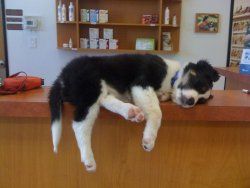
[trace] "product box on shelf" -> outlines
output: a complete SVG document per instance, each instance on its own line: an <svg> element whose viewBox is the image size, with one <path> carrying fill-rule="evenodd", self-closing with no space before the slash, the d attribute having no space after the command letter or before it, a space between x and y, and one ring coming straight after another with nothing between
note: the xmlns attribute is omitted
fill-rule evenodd
<svg viewBox="0 0 250 188"><path fill-rule="evenodd" d="M80 13L81 11L81 22L89 22L90 21L89 18L89 10L87 9L81 9Z"/></svg>
<svg viewBox="0 0 250 188"><path fill-rule="evenodd" d="M108 39L99 39L99 49L108 49Z"/></svg>
<svg viewBox="0 0 250 188"><path fill-rule="evenodd" d="M163 49L163 50L167 51L171 51L173 49L172 45L171 34L170 32L163 32L162 35Z"/></svg>
<svg viewBox="0 0 250 188"><path fill-rule="evenodd" d="M151 38L137 38L136 40L136 44L135 49L138 50L155 50L155 39Z"/></svg>
<svg viewBox="0 0 250 188"><path fill-rule="evenodd" d="M99 10L99 23L107 23L108 21L108 10Z"/></svg>
<svg viewBox="0 0 250 188"><path fill-rule="evenodd" d="M80 47L83 48L87 48L91 47L89 46L90 44L89 43L89 39L85 38L80 38Z"/></svg>
<svg viewBox="0 0 250 188"><path fill-rule="evenodd" d="M89 38L92 39L98 39L99 37L99 28L89 28Z"/></svg>
<svg viewBox="0 0 250 188"><path fill-rule="evenodd" d="M98 23L99 21L99 11L96 9L90 9L90 14L89 12L90 16L90 22L93 23Z"/></svg>
<svg viewBox="0 0 250 188"><path fill-rule="evenodd" d="M93 49L98 49L99 48L99 44L98 46L99 42L98 44L99 40L100 39L90 39L90 48Z"/></svg>
<svg viewBox="0 0 250 188"><path fill-rule="evenodd" d="M103 38L106 39L113 39L113 29L105 28L103 30Z"/></svg>
<svg viewBox="0 0 250 188"><path fill-rule="evenodd" d="M156 14L150 14L148 15L142 15L142 24L157 24L159 21L159 16Z"/></svg>
<svg viewBox="0 0 250 188"><path fill-rule="evenodd" d="M118 40L116 39L109 39L109 49L118 49Z"/></svg>

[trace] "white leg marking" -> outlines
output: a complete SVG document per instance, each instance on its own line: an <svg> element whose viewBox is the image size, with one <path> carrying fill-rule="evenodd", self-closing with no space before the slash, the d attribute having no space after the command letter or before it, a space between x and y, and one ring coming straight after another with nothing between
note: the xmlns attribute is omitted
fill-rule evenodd
<svg viewBox="0 0 250 188"><path fill-rule="evenodd" d="M119 100L112 95L109 94L101 99L101 105L107 109L115 113L119 114L124 117L124 118L133 122L140 122L144 120L144 115L140 108L134 105L129 103L125 103Z"/></svg>
<svg viewBox="0 0 250 188"><path fill-rule="evenodd" d="M81 155L81 160L84 164L86 168L87 171L95 171L96 169L96 164L92 150L91 145L91 138L92 130L93 126L98 114L99 110L99 106L98 104L94 104L94 105L90 107L88 114L84 120L79 122L77 122L73 121L73 128L78 145Z"/></svg>
<svg viewBox="0 0 250 188"><path fill-rule="evenodd" d="M62 132L61 118L60 120L57 120L53 122L51 127L52 135L52 139L54 148L54 152L57 153L58 151L58 145L60 141Z"/></svg>
<svg viewBox="0 0 250 188"><path fill-rule="evenodd" d="M144 113L146 118L146 124L143 135L143 139L142 143L143 147L146 151L150 151L153 149L157 135L159 129L161 125L162 113L160 109L159 102L159 101L156 94L153 89L154 88L148 87L144 89L139 86L137 86L132 88L132 93L133 99L136 105L140 107Z"/></svg>

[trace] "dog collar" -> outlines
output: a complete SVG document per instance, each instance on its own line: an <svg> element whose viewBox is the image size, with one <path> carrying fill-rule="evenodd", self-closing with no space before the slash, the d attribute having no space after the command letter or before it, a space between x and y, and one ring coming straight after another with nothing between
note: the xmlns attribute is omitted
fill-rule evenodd
<svg viewBox="0 0 250 188"><path fill-rule="evenodd" d="M171 78L171 87L173 87L175 82L178 78L178 75L179 71L177 71L174 76L174 77Z"/></svg>

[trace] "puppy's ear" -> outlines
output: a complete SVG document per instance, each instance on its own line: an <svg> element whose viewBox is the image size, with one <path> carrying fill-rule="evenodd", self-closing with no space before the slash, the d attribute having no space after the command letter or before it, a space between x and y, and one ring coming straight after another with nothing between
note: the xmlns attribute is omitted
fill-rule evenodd
<svg viewBox="0 0 250 188"><path fill-rule="evenodd" d="M208 61L204 60L201 60L197 62L197 65L198 69L203 71L204 73L205 74L214 82L218 81L220 77L218 72L214 69Z"/></svg>

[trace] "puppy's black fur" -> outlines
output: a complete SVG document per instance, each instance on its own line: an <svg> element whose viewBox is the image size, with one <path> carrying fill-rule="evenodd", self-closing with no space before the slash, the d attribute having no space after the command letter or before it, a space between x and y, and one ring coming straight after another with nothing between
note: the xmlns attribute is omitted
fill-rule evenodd
<svg viewBox="0 0 250 188"><path fill-rule="evenodd" d="M60 75L55 82L50 92L49 98L52 118L52 122L60 118L60 106L63 101L67 101L71 103L76 107L74 119L75 121L79 121L85 118L88 113L89 107L96 102L101 92L101 80L105 80L106 83L122 94L126 92L130 92L131 87L138 85L144 87L150 86L156 90L160 88L161 84L167 73L167 66L159 56L148 54L140 55L142 54L122 54L124 55L92 57L85 56L77 58L71 61L62 71Z"/></svg>

